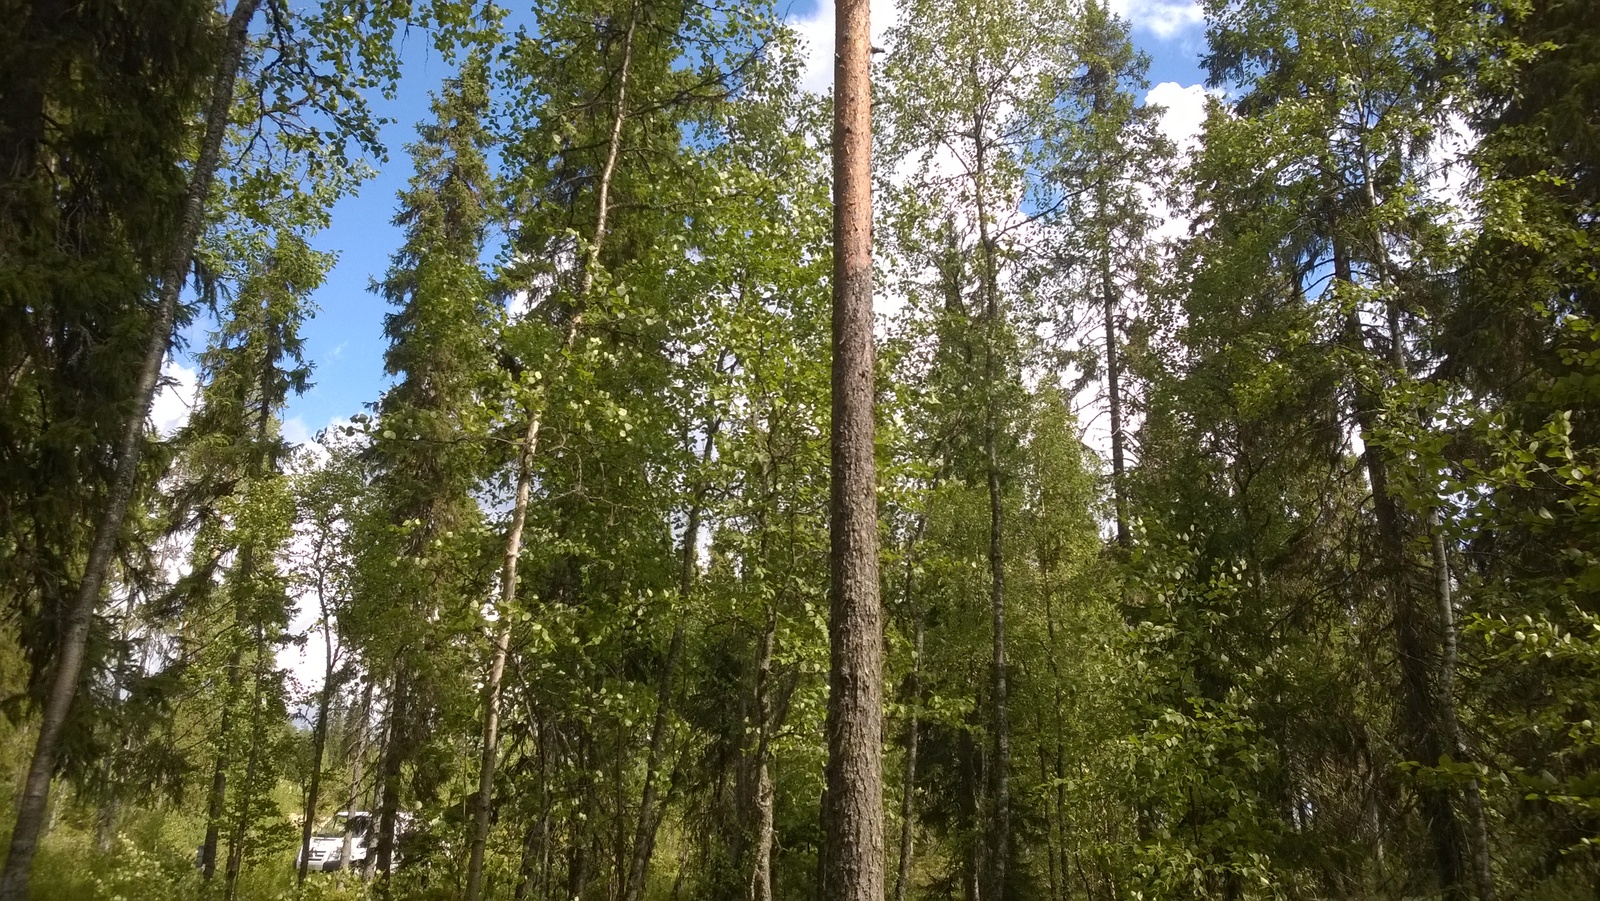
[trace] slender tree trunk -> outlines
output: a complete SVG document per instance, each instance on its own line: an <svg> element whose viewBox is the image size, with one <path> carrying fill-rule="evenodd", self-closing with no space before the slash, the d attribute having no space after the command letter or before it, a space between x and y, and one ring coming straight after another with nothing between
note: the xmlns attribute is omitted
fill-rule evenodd
<svg viewBox="0 0 1600 901"><path fill-rule="evenodd" d="M611 751L612 779L612 863L608 877L607 899L620 899L625 889L625 882L630 873L629 863L631 856L627 836L629 824L625 766L630 756L624 752L630 744L626 734L626 728L619 719L613 721Z"/></svg>
<svg viewBox="0 0 1600 901"><path fill-rule="evenodd" d="M645 775L637 824L623 896L624 901L638 901L644 891L661 812L658 807L660 761L664 753L667 727L671 709L672 689L684 650L686 611L680 609L657 688L656 706L647 751ZM689 602L696 576L696 555L706 488L703 482L696 486L687 518L680 558L679 599L684 605ZM702 469L712 457L721 419L713 417L709 422L701 454Z"/></svg>
<svg viewBox="0 0 1600 901"><path fill-rule="evenodd" d="M111 853L115 845L117 819L119 804L111 781L114 775L118 755L114 752L106 755L105 765L102 769L102 777L113 794L102 801L96 816L96 848L102 855Z"/></svg>
<svg viewBox="0 0 1600 901"><path fill-rule="evenodd" d="M998 901L1005 898L1008 862L1010 854L1010 793L1009 789L1010 741L1008 698L1003 537L1003 510L996 453L992 413L986 442L989 462L988 483L991 517L989 543L989 560L991 571L991 603L993 642L992 672L994 741L993 784L994 822L991 896Z"/></svg>
<svg viewBox="0 0 1600 901"><path fill-rule="evenodd" d="M757 741L752 763L753 771L749 794L750 852L746 859L750 871L746 896L749 901L771 901L771 854L773 839L773 785L768 760L771 739L770 682L776 635L776 610L770 604L767 608L767 619L758 656L752 715L757 725Z"/></svg>
<svg viewBox="0 0 1600 901"><path fill-rule="evenodd" d="M182 288L204 220L204 206L221 155L236 79L243 58L249 25L262 0L239 0L228 21L223 51L208 107L205 130L184 200L180 225L163 265L158 302L144 357L135 378L129 411L116 452L116 464L105 507L97 523L81 581L71 608L42 712L40 730L17 812L4 870L0 875L0 901L26 901L33 858L44 821L59 744L78 686L88 634L136 484L145 426L171 338Z"/></svg>
<svg viewBox="0 0 1600 901"><path fill-rule="evenodd" d="M478 790L473 809L473 829L463 898L472 901L478 898L482 888L482 870L489 829L497 751L502 681L509 648L511 601L514 594L516 559L520 554L520 542L531 478L527 452L532 446L526 444L519 475L516 508L511 529L514 539L508 541L505 570L502 582L502 606L495 634L491 667L485 687L485 707Z"/></svg>
<svg viewBox="0 0 1600 901"><path fill-rule="evenodd" d="M128 727L118 729L117 743L104 757L101 773L102 783L106 788L106 793L99 806L96 819L96 848L103 856L114 851L120 807L120 793L118 789L128 747L131 740ZM119 645L128 645L133 639L132 624L136 615L136 596L130 592L117 629ZM128 660L120 652L115 663L113 693L116 702L125 702L129 694L126 683L128 678ZM149 647L146 643L142 649L134 672L143 673L147 671Z"/></svg>
<svg viewBox="0 0 1600 901"><path fill-rule="evenodd" d="M1412 733L1407 739L1407 753L1414 759L1431 765L1446 749L1436 722L1438 711L1429 670L1426 614L1417 600L1409 575L1412 568L1407 557L1405 528L1398 502L1390 491L1387 454L1373 441L1381 408L1379 399L1357 379L1355 387L1356 420L1365 444L1363 457L1371 488L1391 603L1399 667L1402 715ZM1452 791L1446 787L1424 786L1418 789L1421 810L1430 838L1433 861L1441 886L1448 896L1458 893L1462 882L1461 832L1452 801ZM1357 311L1353 309L1346 315L1344 340L1353 350L1370 355ZM1343 248L1336 246L1334 256L1335 279L1354 285L1351 263Z"/></svg>
<svg viewBox="0 0 1600 901"><path fill-rule="evenodd" d="M1117 546L1125 551L1130 543L1127 508L1127 489L1125 475L1125 437L1121 385L1122 367L1117 323L1119 300L1113 275L1111 226L1106 178L1103 174L1095 178L1096 228L1099 245L1096 251L1097 275L1103 319L1112 463L1112 482ZM1091 103L1096 114L1104 116L1108 111L1110 88L1106 69L1099 65L1090 67L1089 76L1092 87Z"/></svg>
<svg viewBox="0 0 1600 901"><path fill-rule="evenodd" d="M203 880L209 882L215 874L222 819L224 815L227 783L227 767L232 751L231 733L234 698L242 681L240 674L242 651L236 647L230 655L227 671L227 689L218 727L218 746L207 803L207 823L200 854L200 864Z"/></svg>
<svg viewBox="0 0 1600 901"><path fill-rule="evenodd" d="M754 837L751 859L751 872L747 893L748 901L772 901L773 895L772 880L772 854L774 843L774 785L770 761L764 757L756 762L754 809Z"/></svg>
<svg viewBox="0 0 1600 901"><path fill-rule="evenodd" d="M232 901L236 896L249 825L252 818L252 797L258 790L256 786L259 771L264 729L262 716L265 657L265 637L257 637L257 660L254 670L255 690L252 697L251 738L241 794L238 798L238 813L229 836L224 896L227 901Z"/></svg>
<svg viewBox="0 0 1600 901"><path fill-rule="evenodd" d="M1001 324L996 247L989 228L986 194L986 143L984 137L984 123L981 116L974 121L976 173L975 192L985 295L985 404L984 447L990 518L988 557L991 577L990 591L993 651L991 676L994 759L992 768L994 815L990 874L992 881L991 896L998 901L1004 901L1010 850L1010 739L1007 670L1004 553L1004 511L997 446L1000 426L999 404Z"/></svg>
<svg viewBox="0 0 1600 901"><path fill-rule="evenodd" d="M1431 545L1442 642L1439 687L1439 706L1447 744L1452 747L1455 760L1472 763L1474 758L1463 739L1455 707L1454 684L1458 647L1449 563L1444 534L1437 510L1430 515ZM1479 782L1475 777L1466 784L1463 792L1469 829L1472 875L1479 901L1495 901L1497 894L1494 878L1486 817Z"/></svg>
<svg viewBox="0 0 1600 901"><path fill-rule="evenodd" d="M382 836L382 814L386 792L386 771L388 763L388 753L393 733L394 690L400 683L397 672L390 680L390 688L375 754L372 790L367 808L372 815L369 822L370 833L367 853L363 861L362 880L372 880L377 872L377 848Z"/></svg>
<svg viewBox="0 0 1600 901"><path fill-rule="evenodd" d="M538 866L539 850L542 843L542 819L534 819L527 827L524 834L518 872L518 879L513 892L513 901L523 901L527 896L529 888L533 885Z"/></svg>
<svg viewBox="0 0 1600 901"><path fill-rule="evenodd" d="M589 854L587 831L575 822L572 826L572 842L570 850L567 890L568 898L582 898L584 887L588 884ZM585 813L590 805L585 804Z"/></svg>
<svg viewBox="0 0 1600 901"><path fill-rule="evenodd" d="M540 771L540 832L539 883L538 898L547 898L550 892L552 868L552 801L549 777L549 752L545 726L541 721L535 720L540 730L539 749Z"/></svg>
<svg viewBox="0 0 1600 901"><path fill-rule="evenodd" d="M335 687L334 660L330 649L325 666L323 687L318 700L317 723L313 731L313 761L305 803L301 840L300 862L297 873L297 884L304 884L309 868L310 848L319 803L323 760L325 755L329 712ZM324 629L328 628L325 616Z"/></svg>
<svg viewBox="0 0 1600 901"><path fill-rule="evenodd" d="M369 859L370 865L376 872L380 896L387 897L395 856L401 789L401 772L409 743L410 691L408 662L400 660L396 664L389 704L389 712L384 745L379 765L378 813L376 842Z"/></svg>
<svg viewBox="0 0 1600 901"><path fill-rule="evenodd" d="M828 757L823 817L826 860L822 895L830 901L881 901L883 893L881 618L878 571L878 535L874 450L874 358L872 317L870 52L868 0L840 0L836 5L836 50L833 148L834 184L831 475L830 693L827 720Z"/></svg>
<svg viewBox="0 0 1600 901"><path fill-rule="evenodd" d="M514 897L518 901L523 901L530 896L543 900L548 894L552 840L551 799L549 784L549 733L537 706L529 702L529 718L534 728L538 783L538 810L524 834L522 856ZM518 676L524 687L524 697L532 696L520 663L517 667Z"/></svg>
<svg viewBox="0 0 1600 901"><path fill-rule="evenodd" d="M893 897L895 901L906 901L910 886L915 834L915 799L919 734L918 711L922 694L920 675L925 642L925 620L919 611L914 617L913 663L908 686L910 711L907 724L905 758L902 785L901 810L901 828L897 872ZM909 597L910 575L908 570L907 587Z"/></svg>
<svg viewBox="0 0 1600 901"><path fill-rule="evenodd" d="M570 848L566 892L568 898L581 899L589 880L589 846L591 841L590 826L593 822L594 794L591 773L590 740L586 726L580 726L578 765L579 813L569 824Z"/></svg>
<svg viewBox="0 0 1600 901"><path fill-rule="evenodd" d="M1045 827L1044 836L1047 867L1047 875L1048 897L1053 901L1060 897L1060 880L1058 879L1057 854L1058 850L1056 812L1047 806L1044 811ZM1048 754L1044 744L1040 742L1037 751L1040 784L1048 784L1050 778ZM1041 736L1045 734L1042 711L1037 716L1036 726Z"/></svg>
<svg viewBox="0 0 1600 901"><path fill-rule="evenodd" d="M225 753L219 752L214 763L212 779L208 794L207 815L207 823L200 854L200 866L203 881L209 882L215 875L218 849L220 838L220 827L226 790L226 767L227 759ZM228 716L224 711L222 728L226 729Z"/></svg>
<svg viewBox="0 0 1600 901"><path fill-rule="evenodd" d="M350 779L348 786L346 811L357 810L364 777L364 761L367 750L367 738L370 725L372 692L374 687L369 677L363 686L360 714L351 761ZM345 869L354 869L352 836L347 822L343 829L340 860L341 880ZM370 858L363 863L370 864Z"/></svg>
<svg viewBox="0 0 1600 901"><path fill-rule="evenodd" d="M501 616L495 635L493 657L485 690L485 708L478 790L463 901L477 901L481 892L483 860L487 841L496 761L502 681L510 639L510 612L514 604L519 557L531 489L533 464L538 452L544 411L542 402L537 402L530 413L519 459L517 489L511 524L508 529L500 586ZM627 113L627 92L637 20L637 10L633 11L625 34L622 58L617 79L617 93L606 158L597 187L596 221L581 279L578 306L567 325L560 354L560 372L564 372L583 320L584 308L593 289L595 274L607 234L609 194L620 149L623 127Z"/></svg>
<svg viewBox="0 0 1600 901"><path fill-rule="evenodd" d="M1055 845L1051 850L1053 857L1051 867L1052 873L1059 870L1061 893L1067 895L1068 874L1065 783L1064 770L1064 732L1065 702L1059 661L1060 649L1057 640L1057 626L1054 614L1054 586L1051 581L1055 553L1041 551L1040 567L1044 608L1049 646L1047 652L1053 684L1053 702L1054 759L1053 766L1055 803L1052 818L1056 831ZM1044 745L1041 741L1040 754L1045 754Z"/></svg>
<svg viewBox="0 0 1600 901"><path fill-rule="evenodd" d="M1121 385L1121 362L1118 345L1117 304L1114 284L1111 271L1109 247L1102 252L1101 267L1102 300L1106 349L1107 378L1116 538L1119 547L1126 550L1131 542L1127 513L1127 490L1125 476L1124 430Z"/></svg>
<svg viewBox="0 0 1600 901"><path fill-rule="evenodd" d="M967 827L963 839L961 875L964 901L980 901L982 894L982 833L979 821L982 809L981 780L978 763L978 751L970 730L963 729L959 741L959 754L963 787L961 794L962 816Z"/></svg>
<svg viewBox="0 0 1600 901"><path fill-rule="evenodd" d="M657 688L656 707L647 749L645 777L640 799L640 806L623 893L624 901L637 901L643 893L653 852L660 811L658 805L661 759L664 753L673 686L683 653L685 639L684 614L680 612L672 634ZM685 568L692 567L693 537L699 530L699 507L691 511L689 521L694 531L686 532L684 554L689 560ZM685 574L679 598L686 598L692 575Z"/></svg>

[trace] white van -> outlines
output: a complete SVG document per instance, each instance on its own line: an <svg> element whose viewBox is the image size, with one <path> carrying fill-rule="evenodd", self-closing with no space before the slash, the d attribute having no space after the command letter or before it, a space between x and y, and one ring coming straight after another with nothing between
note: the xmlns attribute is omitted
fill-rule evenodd
<svg viewBox="0 0 1600 901"><path fill-rule="evenodd" d="M378 839L378 817L366 811L340 811L320 822L313 833L309 849L309 871L331 872L346 868L358 869L367 865L370 854L374 853ZM395 861L399 860L398 842L409 830L414 818L412 814L402 811L397 813ZM302 858L297 854L294 867L298 870ZM347 861L345 855L347 839L349 851Z"/></svg>
<svg viewBox="0 0 1600 901"><path fill-rule="evenodd" d="M341 811L322 821L313 833L309 848L309 871L336 871L345 867L357 868L365 865L377 839L377 819L366 811ZM294 867L299 868L302 859L298 853ZM345 858L346 842L348 838L349 860Z"/></svg>

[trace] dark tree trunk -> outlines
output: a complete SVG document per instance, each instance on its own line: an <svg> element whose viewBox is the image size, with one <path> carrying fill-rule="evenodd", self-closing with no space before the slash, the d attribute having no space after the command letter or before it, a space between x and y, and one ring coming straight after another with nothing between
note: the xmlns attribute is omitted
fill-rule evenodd
<svg viewBox="0 0 1600 901"><path fill-rule="evenodd" d="M636 830L623 895L624 901L638 901L644 890L662 809L658 809L660 765L665 750L667 725L671 710L672 692L684 649L684 611L679 612L657 688L656 706L647 751L645 775ZM702 484L697 486L688 513L683 544L680 550L679 597L684 604L688 603L696 577L696 558L706 487ZM713 455L721 420L713 417L709 422L701 454L702 467L708 463Z"/></svg>
<svg viewBox="0 0 1600 901"><path fill-rule="evenodd" d="M7 80L7 90L0 98L0 176L23 180L31 177L45 133L45 90L41 83L48 77L60 54L61 19L68 5L63 0L33 0L22 29L12 38L23 51L13 56L13 65L1 73Z"/></svg>
<svg viewBox="0 0 1600 901"><path fill-rule="evenodd" d="M772 901L771 856L773 837L773 786L769 757L772 725L770 697L771 670L776 638L776 610L769 605L767 609L767 620L759 651L752 709L752 715L757 727L757 741L751 763L752 771L749 789L749 834L747 863L749 872L746 896L749 901Z"/></svg>
<svg viewBox="0 0 1600 901"><path fill-rule="evenodd" d="M991 771L994 815L991 867L991 896L998 901L1004 900L1010 849L1010 746L1003 539L1003 508L994 443L994 427L992 423L989 430L988 449L989 466L988 483L991 515L989 549L989 560L991 571L991 607L993 646L992 669L992 706L994 758Z"/></svg>
<svg viewBox="0 0 1600 901"><path fill-rule="evenodd" d="M254 675L255 690L252 696L250 743L242 789L237 799L238 811L228 840L228 855L225 876L225 900L232 901L236 897L249 826L252 816L252 797L257 791L256 784L260 766L264 727L262 713L265 676L266 644L264 638L258 637L256 652L257 658Z"/></svg>
<svg viewBox="0 0 1600 901"><path fill-rule="evenodd" d="M1390 491L1387 454L1374 441L1381 400L1357 378L1355 385L1355 415L1364 443L1363 459L1371 488L1387 590L1390 601L1400 674L1400 703L1403 726L1408 732L1403 745L1409 757L1426 765L1433 765L1446 750L1439 726L1429 658L1428 614L1419 600L1412 578L1414 568L1407 552L1406 528L1399 503ZM1463 885L1463 835L1454 809L1452 789L1444 786L1420 786L1418 793L1436 876L1447 897L1457 895ZM1354 350L1371 356L1356 309L1346 314L1343 339ZM1342 283L1354 285L1351 263L1341 247L1334 248L1334 277Z"/></svg>
<svg viewBox="0 0 1600 901"><path fill-rule="evenodd" d="M918 710L921 700L920 674L925 638L925 624L923 616L919 613L914 617L913 664L907 689L909 713L906 730L906 741L901 803L901 830L896 881L894 889L894 901L906 901L909 892L914 849L915 825L915 799L919 737ZM907 585L908 597L911 585L908 571Z"/></svg>
<svg viewBox="0 0 1600 901"><path fill-rule="evenodd" d="M530 822L524 833L517 881L513 894L514 901L523 901L527 898L529 890L535 883L535 876L539 872L541 857L540 852L544 842L544 832L545 822L543 818L536 818Z"/></svg>
<svg viewBox="0 0 1600 901"><path fill-rule="evenodd" d="M226 792L226 754L219 751L213 767L213 774L208 793L207 814L207 822L200 853L200 867L203 881L209 882L215 876L217 857L217 852L220 840L220 828ZM223 718L223 729L227 728L227 715L225 711Z"/></svg>
<svg viewBox="0 0 1600 901"><path fill-rule="evenodd" d="M964 901L980 901L982 894L982 851L983 839L979 820L982 807L982 782L977 758L978 750L970 730L963 729L959 739L959 751L962 781L961 810L963 823L961 879Z"/></svg>
<svg viewBox="0 0 1600 901"><path fill-rule="evenodd" d="M999 457L1001 357L1002 328L998 278L997 247L988 225L989 214L984 187L986 163L985 123L980 115L974 122L977 173L975 189L985 305L983 314L985 353L984 359L985 413L983 440L990 518L988 557L991 578L990 591L992 632L991 709L994 760L991 770L994 812L990 866L991 898L1004 901L1010 850L1010 741L1007 669L1006 598L1004 543L1004 509Z"/></svg>
<svg viewBox="0 0 1600 901"><path fill-rule="evenodd" d="M1103 176L1096 180L1096 214L1099 220L1097 231L1097 275L1103 319L1112 465L1112 482L1117 546L1125 552L1130 543L1125 472L1125 437L1121 383L1122 369L1119 344L1118 315L1119 300L1113 273L1111 226L1107 185ZM1108 113L1109 95L1108 74L1104 67L1093 66L1089 74L1092 86L1091 104L1097 115Z"/></svg>
<svg viewBox="0 0 1600 901"><path fill-rule="evenodd" d="M371 855L371 864L377 874L380 895L387 896L395 857L401 789L401 774L409 743L411 706L408 661L396 660L396 671L393 677L385 742L380 761L378 777L379 785L377 839Z"/></svg>
<svg viewBox="0 0 1600 901"><path fill-rule="evenodd" d="M300 862L297 873L297 884L304 884L309 868L310 848L320 796L322 765L325 754L329 712L334 691L334 663L331 653L325 667L323 688L318 699L317 723L313 731L313 761L306 795L301 840Z"/></svg>
<svg viewBox="0 0 1600 901"><path fill-rule="evenodd" d="M1053 901L1059 898L1061 881L1058 874L1057 857L1057 819L1055 811L1047 807L1044 812L1045 839L1045 855L1047 866L1048 897ZM1040 785L1048 784L1050 779L1048 753L1042 742L1037 748ZM1037 724L1041 736L1045 734L1042 713Z"/></svg>
<svg viewBox="0 0 1600 901"><path fill-rule="evenodd" d="M578 741L578 777L579 815L569 823L569 851L566 892L568 898L582 898L584 890L590 879L590 846L592 839L591 826L594 822L594 801L595 789L591 773L591 740L587 725L579 724L580 733Z"/></svg>
<svg viewBox="0 0 1600 901"><path fill-rule="evenodd" d="M218 726L218 746L208 793L206 829L200 853L200 866L203 880L208 882L215 876L221 824L225 809L227 782L227 767L232 749L231 736L234 697L242 680L239 673L242 653L237 647L231 654L227 668L227 690Z"/></svg>

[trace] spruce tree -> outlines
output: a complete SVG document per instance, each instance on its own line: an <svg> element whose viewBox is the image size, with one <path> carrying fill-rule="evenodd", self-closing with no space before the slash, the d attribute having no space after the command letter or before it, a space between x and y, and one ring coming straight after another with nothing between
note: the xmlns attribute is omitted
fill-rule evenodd
<svg viewBox="0 0 1600 901"><path fill-rule="evenodd" d="M407 237L377 291L397 308L385 319L386 371L399 379L378 403L369 458L376 504L368 511L358 604L349 617L370 677L387 682L385 740L379 761L376 840L370 862L386 880L393 865L406 766L422 755L441 716L467 688L472 634L484 578L476 544L483 518L473 491L487 477L485 437L495 366L491 340L497 316L494 288L481 260L495 213L498 189L485 159L491 142L482 120L488 104L487 63L474 55L434 99L434 122L419 128L420 140L410 148L417 167L395 220Z"/></svg>

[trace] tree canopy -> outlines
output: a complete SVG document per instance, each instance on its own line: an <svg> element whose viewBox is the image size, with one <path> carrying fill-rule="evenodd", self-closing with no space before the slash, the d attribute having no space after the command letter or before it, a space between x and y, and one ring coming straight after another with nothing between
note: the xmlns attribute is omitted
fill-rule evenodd
<svg viewBox="0 0 1600 901"><path fill-rule="evenodd" d="M607 899L1579 899L1600 884L1600 14L1590 2L1206 0L1204 123L1191 140L1166 132L1131 25L1103 0L906 0L870 47L865 0L841 1L836 92L805 90L805 48L780 5L719 0L534 0L533 4L16 0L0 14L0 501L0 770L16 790L0 898ZM384 168L410 174L392 207L399 247L369 283L383 303L384 389L310 440L295 441L289 411L319 377L305 338L339 249L317 249L341 201ZM420 77L437 79L413 140L391 156L378 105ZM182 424L162 431L149 412L173 361L193 362L198 386ZM420 34L445 71L403 72L402 43Z"/></svg>

